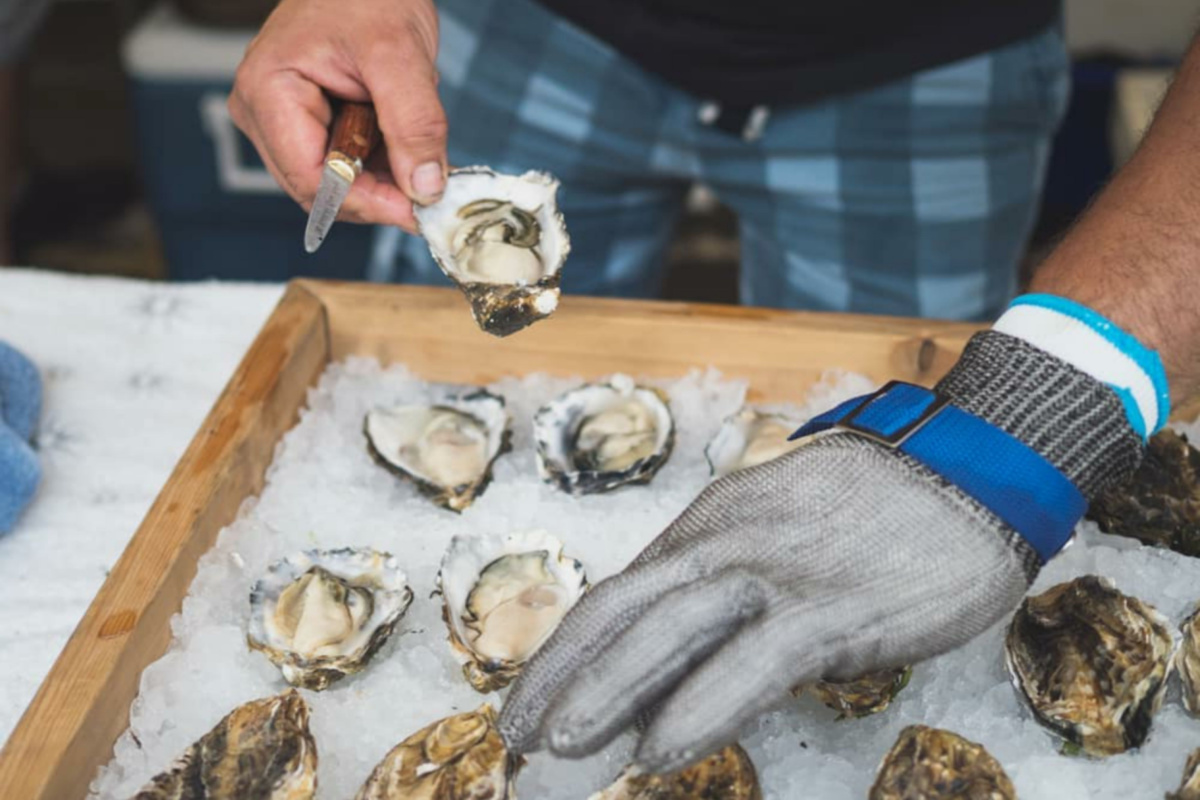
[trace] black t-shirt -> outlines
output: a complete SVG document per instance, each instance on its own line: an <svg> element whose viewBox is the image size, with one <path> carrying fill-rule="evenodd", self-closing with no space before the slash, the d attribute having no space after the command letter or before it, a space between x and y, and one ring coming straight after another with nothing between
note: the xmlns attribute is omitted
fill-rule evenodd
<svg viewBox="0 0 1200 800"><path fill-rule="evenodd" d="M539 0L540 2L616 48L644 68L701 98L742 106L804 103L836 94L872 87L933 67L984 52L1032 35L1054 23L1060 12L1060 0L660 0Z"/></svg>

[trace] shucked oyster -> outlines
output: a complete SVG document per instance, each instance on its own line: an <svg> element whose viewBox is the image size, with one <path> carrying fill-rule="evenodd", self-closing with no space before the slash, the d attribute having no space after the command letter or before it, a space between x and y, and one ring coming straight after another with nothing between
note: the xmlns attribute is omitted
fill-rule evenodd
<svg viewBox="0 0 1200 800"><path fill-rule="evenodd" d="M1000 764L982 745L967 740L952 732L914 724L902 730L898 739L882 762L868 796L869 800L1016 800L1016 791Z"/></svg>
<svg viewBox="0 0 1200 800"><path fill-rule="evenodd" d="M392 555L371 550L310 550L276 562L251 590L248 641L251 648L262 652L279 667L289 684L321 691L344 676L361 671L390 636L414 596Z"/></svg>
<svg viewBox="0 0 1200 800"><path fill-rule="evenodd" d="M561 269L571 247L563 218L556 205L557 180L544 172L528 172L520 176L498 174L485 167L468 167L450 172L443 197L435 204L414 207L414 216L433 256L445 274L455 282L468 298L476 321L485 332L505 337L552 313L558 304Z"/></svg>
<svg viewBox="0 0 1200 800"><path fill-rule="evenodd" d="M444 557L438 579L443 599L443 615L449 630L449 640L463 663L463 673L470 684L480 692L493 691L508 685L587 589L587 580L581 563L562 554L562 542L544 531L537 530L501 536L454 537Z"/></svg>
<svg viewBox="0 0 1200 800"><path fill-rule="evenodd" d="M802 445L803 441L788 442L788 437L800 426L801 422L780 414L766 413L747 407L724 421L717 434L704 450L713 478L719 478L736 471L760 464L778 457Z"/></svg>
<svg viewBox="0 0 1200 800"><path fill-rule="evenodd" d="M1108 579L1089 575L1055 586L1038 596L1026 598L1012 620L1005 641L1005 661L1017 689L1041 724L1092 756L1107 756L1142 745L1150 730L1152 718L1160 706L1170 670L1174 642L1165 618L1149 605L1119 592Z"/></svg>
<svg viewBox="0 0 1200 800"><path fill-rule="evenodd" d="M1179 674L1182 691L1182 700L1187 710L1194 715L1200 715L1200 607L1182 623L1182 639L1174 658L1174 665Z"/></svg>
<svg viewBox="0 0 1200 800"><path fill-rule="evenodd" d="M739 745L732 745L683 770L665 775L651 775L626 769L613 785L591 796L590 800L761 800L762 796L755 768L747 753Z"/></svg>
<svg viewBox="0 0 1200 800"><path fill-rule="evenodd" d="M356 796L356 800L514 800L516 776L522 761L508 754L496 726L496 715L490 705L484 704L478 710L449 717L433 723L410 736L390 751L375 769Z"/></svg>
<svg viewBox="0 0 1200 800"><path fill-rule="evenodd" d="M472 503L490 483L494 461L511 448L510 420L502 397L480 390L436 405L408 405L376 409L367 414L364 429L370 451L377 461L400 476L413 480L419 490L443 507L460 512Z"/></svg>
<svg viewBox="0 0 1200 800"><path fill-rule="evenodd" d="M826 706L839 712L839 719L864 717L886 710L894 698L909 682L912 671L911 666L870 672L855 679L845 681L829 680L818 681L808 687L800 686L793 689L793 694L798 697L807 688Z"/></svg>
<svg viewBox="0 0 1200 800"><path fill-rule="evenodd" d="M571 495L605 492L626 484L647 483L669 458L675 439L674 421L664 394L655 389L639 386L628 376L617 374L607 384L591 384L566 392L539 409L534 418L534 435L540 476Z"/></svg>
<svg viewBox="0 0 1200 800"><path fill-rule="evenodd" d="M1166 800L1200 800L1200 748L1191 753L1186 763L1180 786L1175 792L1166 795Z"/></svg>
<svg viewBox="0 0 1200 800"><path fill-rule="evenodd" d="M1126 482L1110 489L1092 501L1087 513L1088 518L1094 520L1104 532L1134 538L1148 544L1171 549L1186 555L1200 557L1200 453L1188 443L1187 437L1166 429L1151 437L1144 459L1134 475Z"/></svg>
<svg viewBox="0 0 1200 800"><path fill-rule="evenodd" d="M316 791L317 748L308 728L308 709L302 697L293 689L278 696L249 702L234 709L212 729L187 749L171 768L155 777L132 800L309 800Z"/></svg>

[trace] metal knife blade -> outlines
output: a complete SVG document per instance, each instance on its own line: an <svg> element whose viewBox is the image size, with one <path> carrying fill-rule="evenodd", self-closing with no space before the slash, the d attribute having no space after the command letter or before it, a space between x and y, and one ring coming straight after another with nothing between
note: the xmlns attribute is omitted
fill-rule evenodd
<svg viewBox="0 0 1200 800"><path fill-rule="evenodd" d="M345 161L330 159L323 170L321 181L309 215L304 237L305 250L310 254L315 252L321 245L329 232L352 185L356 172L353 166Z"/></svg>
<svg viewBox="0 0 1200 800"><path fill-rule="evenodd" d="M361 174L364 163L380 140L377 118L373 107L368 103L347 102L341 104L330 133L329 147L319 187L311 209L304 237L305 250L311 254L318 249L328 234L355 179Z"/></svg>

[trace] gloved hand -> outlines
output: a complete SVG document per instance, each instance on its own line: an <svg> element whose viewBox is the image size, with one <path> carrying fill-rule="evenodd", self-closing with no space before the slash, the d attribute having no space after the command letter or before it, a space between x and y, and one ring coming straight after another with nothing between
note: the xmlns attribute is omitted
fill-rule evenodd
<svg viewBox="0 0 1200 800"><path fill-rule="evenodd" d="M546 746L559 755L578 757L600 749L644 713L651 714L635 762L652 772L672 771L734 740L745 724L785 699L789 687L826 677L848 679L868 671L914 663L964 644L1016 607L1039 568L1041 557L1028 541L989 509L909 455L854 433L825 433L786 456L716 481L625 570L589 591L523 671L507 699L498 724L507 744L518 753ZM1117 394L1095 378L1013 336L992 331L977 335L936 391L954 405L1011 435L1038 454L1088 498L1133 471L1140 457L1143 439L1131 428Z"/></svg>
<svg viewBox="0 0 1200 800"><path fill-rule="evenodd" d="M41 473L38 458L29 443L33 436L40 411L42 394L40 377L35 366L18 351L0 341L0 533L6 533L14 527L18 518L33 496L40 481Z"/></svg>

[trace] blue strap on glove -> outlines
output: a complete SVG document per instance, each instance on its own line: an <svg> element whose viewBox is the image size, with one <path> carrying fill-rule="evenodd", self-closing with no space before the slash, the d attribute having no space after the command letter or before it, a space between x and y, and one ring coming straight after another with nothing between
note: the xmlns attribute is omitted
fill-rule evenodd
<svg viewBox="0 0 1200 800"><path fill-rule="evenodd" d="M37 368L18 351L0 341L0 534L11 530L37 490L41 476L41 468L36 454L30 445L40 413L42 398L42 387Z"/></svg>
<svg viewBox="0 0 1200 800"><path fill-rule="evenodd" d="M835 428L859 434L911 456L979 502L1022 536L1044 564L1066 545L1088 504L1082 493L1046 459L1012 435L952 405L926 388L893 380L875 393L851 399L809 421L789 438L793 439Z"/></svg>

